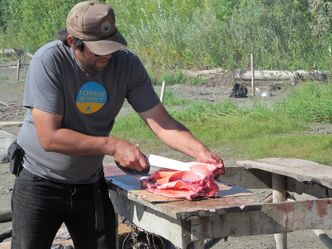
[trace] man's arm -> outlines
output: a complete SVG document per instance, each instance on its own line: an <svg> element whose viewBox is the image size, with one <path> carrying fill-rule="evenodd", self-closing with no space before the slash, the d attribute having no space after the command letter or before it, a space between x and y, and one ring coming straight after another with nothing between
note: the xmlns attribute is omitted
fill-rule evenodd
<svg viewBox="0 0 332 249"><path fill-rule="evenodd" d="M209 163L219 163L223 161L214 153L209 150L203 143L193 136L193 135L187 128L170 116L162 104L159 104L152 109L147 111L139 114L141 117L154 133L165 143L169 146L183 153L196 159L197 161Z"/></svg>
<svg viewBox="0 0 332 249"><path fill-rule="evenodd" d="M94 155L111 155L120 165L141 171L148 167L144 156L136 146L124 140L113 137L100 137L87 135L70 129L63 128L61 127L62 115L53 114L34 108L32 111L33 121L34 121L38 138L42 147L45 151L49 151L73 155L89 156Z"/></svg>

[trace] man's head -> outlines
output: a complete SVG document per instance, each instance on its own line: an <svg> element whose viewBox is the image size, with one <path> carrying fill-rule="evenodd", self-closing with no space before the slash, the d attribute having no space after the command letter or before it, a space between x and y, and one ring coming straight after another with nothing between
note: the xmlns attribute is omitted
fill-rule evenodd
<svg viewBox="0 0 332 249"><path fill-rule="evenodd" d="M98 55L107 55L123 48L127 45L126 41L117 29L115 25L115 15L111 6L104 3L93 1L85 1L77 4L69 11L67 18L67 33L83 41L90 51Z"/></svg>

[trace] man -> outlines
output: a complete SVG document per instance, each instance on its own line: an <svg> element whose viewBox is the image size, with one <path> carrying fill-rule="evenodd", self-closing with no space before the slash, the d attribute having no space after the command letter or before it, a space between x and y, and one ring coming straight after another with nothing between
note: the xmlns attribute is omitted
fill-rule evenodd
<svg viewBox="0 0 332 249"><path fill-rule="evenodd" d="M53 239L61 224L65 223L73 240L76 249L115 248L115 227L113 206L109 199L103 173L102 163L104 155L111 155L121 166L138 171L146 170L149 166L143 154L138 147L122 139L109 135L117 115L126 98L134 109L157 136L169 146L194 158L198 161L213 163L221 163L221 159L202 144L181 124L171 117L160 102L152 87L150 79L144 67L138 58L125 48L126 41L116 28L113 9L107 4L95 2L81 2L74 6L67 16L67 33L65 41L57 40L45 45L36 52L32 58L27 78L23 104L28 110L17 141L24 151L23 168L18 175L12 197L13 211L13 232L12 249L43 249L50 248Z"/></svg>

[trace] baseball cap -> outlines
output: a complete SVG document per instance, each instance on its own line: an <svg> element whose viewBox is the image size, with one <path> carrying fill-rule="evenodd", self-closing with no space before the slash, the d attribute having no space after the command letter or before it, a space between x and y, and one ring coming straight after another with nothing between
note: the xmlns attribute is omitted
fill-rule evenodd
<svg viewBox="0 0 332 249"><path fill-rule="evenodd" d="M67 33L82 40L89 49L94 53L100 55L110 54L127 46L127 42L117 29L115 25L115 15L112 7L107 4L95 1L84 1L75 5L69 12L67 16Z"/></svg>

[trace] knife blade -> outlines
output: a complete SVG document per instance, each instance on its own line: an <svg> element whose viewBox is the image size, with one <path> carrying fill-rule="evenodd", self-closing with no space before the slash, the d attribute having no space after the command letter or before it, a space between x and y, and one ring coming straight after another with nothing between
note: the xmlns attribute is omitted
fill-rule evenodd
<svg viewBox="0 0 332 249"><path fill-rule="evenodd" d="M190 171L190 163L176 160L161 156L150 154L151 155L147 155L147 161L149 162L150 166L152 166L160 168L164 168L182 171Z"/></svg>

